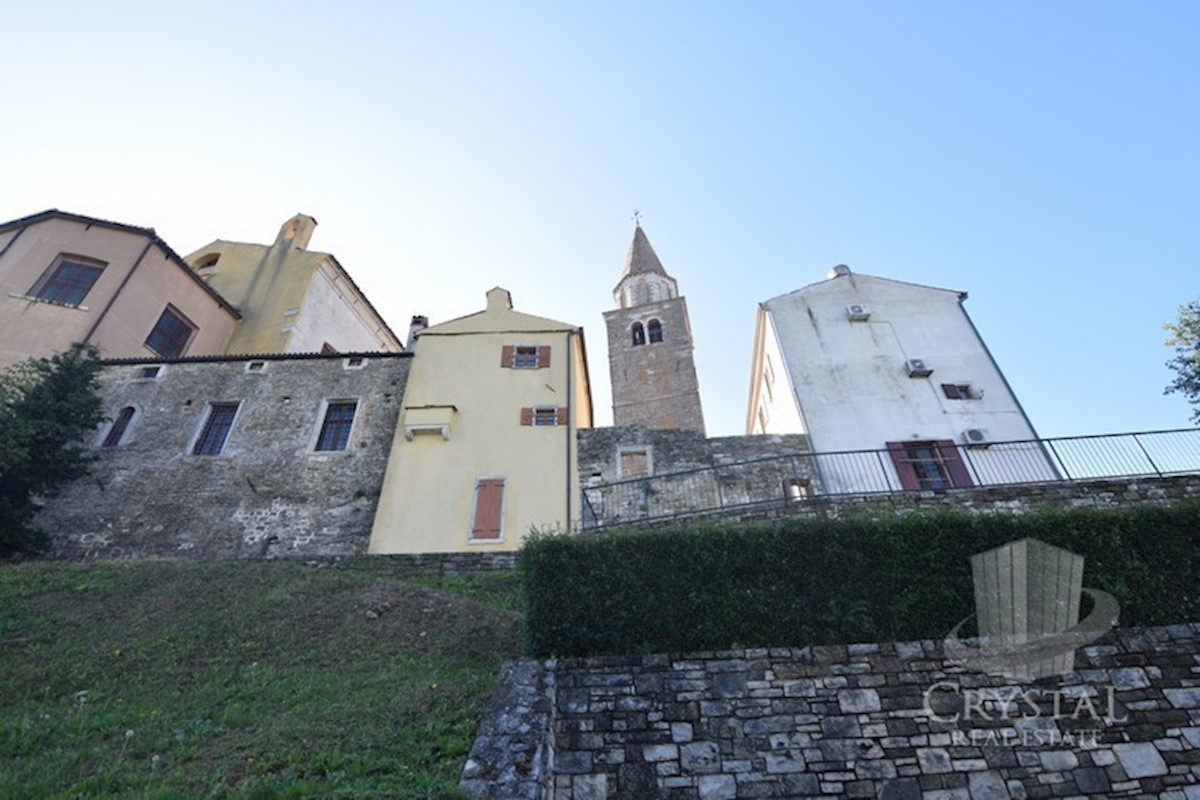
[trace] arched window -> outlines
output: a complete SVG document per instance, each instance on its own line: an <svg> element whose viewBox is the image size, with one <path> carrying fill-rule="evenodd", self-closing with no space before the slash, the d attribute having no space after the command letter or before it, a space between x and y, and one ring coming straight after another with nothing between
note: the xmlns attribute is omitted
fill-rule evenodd
<svg viewBox="0 0 1200 800"><path fill-rule="evenodd" d="M632 342L633 346L639 346L645 344L645 332L641 322L635 322L632 327Z"/></svg>
<svg viewBox="0 0 1200 800"><path fill-rule="evenodd" d="M129 424L135 413L135 409L131 406L127 406L121 410L105 438L102 443L102 447L114 447L120 444L122 438L127 429Z"/></svg>
<svg viewBox="0 0 1200 800"><path fill-rule="evenodd" d="M661 321L652 318L648 324L649 343L657 343L662 342L663 338Z"/></svg>

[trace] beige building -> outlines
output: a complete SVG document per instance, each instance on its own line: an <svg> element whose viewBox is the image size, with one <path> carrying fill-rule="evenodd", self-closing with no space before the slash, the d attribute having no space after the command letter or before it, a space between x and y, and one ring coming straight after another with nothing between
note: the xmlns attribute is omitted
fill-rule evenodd
<svg viewBox="0 0 1200 800"><path fill-rule="evenodd" d="M404 346L332 254L306 250L317 223L314 218L299 213L284 223L272 246L217 240L187 256L186 260L209 285L239 310L243 316L225 350L227 354L346 352L400 352Z"/></svg>
<svg viewBox="0 0 1200 800"><path fill-rule="evenodd" d="M0 224L0 368L33 356L48 356L76 342L95 344L107 358L144 357L170 359L186 355L222 354L241 316L229 302L205 283L153 230L52 210Z"/></svg>
<svg viewBox="0 0 1200 800"><path fill-rule="evenodd" d="M372 553L516 550L529 530L576 528L580 517L575 431L592 426L592 409L582 328L514 311L508 291L496 287L487 293L487 310L428 328L419 334L369 545Z"/></svg>

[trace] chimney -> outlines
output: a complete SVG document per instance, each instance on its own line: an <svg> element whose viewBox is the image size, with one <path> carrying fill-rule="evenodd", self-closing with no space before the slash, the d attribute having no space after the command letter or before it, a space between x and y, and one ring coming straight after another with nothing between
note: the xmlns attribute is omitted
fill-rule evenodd
<svg viewBox="0 0 1200 800"><path fill-rule="evenodd" d="M282 245L296 249L306 248L318 222L313 217L302 214L297 214L282 225L275 243L276 246Z"/></svg>
<svg viewBox="0 0 1200 800"><path fill-rule="evenodd" d="M429 326L429 321L427 316L421 315L414 315L411 319L410 327L409 327L406 345L406 350L410 352L415 350L416 343L418 334Z"/></svg>

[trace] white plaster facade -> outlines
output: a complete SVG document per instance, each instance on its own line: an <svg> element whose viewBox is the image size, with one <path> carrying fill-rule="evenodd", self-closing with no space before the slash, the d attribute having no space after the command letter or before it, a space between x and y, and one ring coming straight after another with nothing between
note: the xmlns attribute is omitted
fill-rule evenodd
<svg viewBox="0 0 1200 800"><path fill-rule="evenodd" d="M900 488L947 488L1008 480L1045 480L1057 476L1039 444L995 445L1036 439L1036 432L961 304L967 293L857 274L841 264L830 271L828 279L763 302L758 309L746 433L806 433L816 454L885 449L891 458L865 455L819 458L826 491L870 491ZM931 465L918 462L929 456L942 474L913 476ZM918 457L919 443L929 443L928 452ZM891 485L877 485L881 474Z"/></svg>

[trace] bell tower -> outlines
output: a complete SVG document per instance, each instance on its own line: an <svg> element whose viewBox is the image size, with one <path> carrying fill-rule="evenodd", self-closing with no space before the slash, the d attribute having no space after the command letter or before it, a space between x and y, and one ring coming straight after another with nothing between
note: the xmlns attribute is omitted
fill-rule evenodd
<svg viewBox="0 0 1200 800"><path fill-rule="evenodd" d="M638 424L654 429L685 429L705 432L693 354L693 343L685 298L680 297L676 280L667 274L643 230L638 222L626 259L622 276L614 290L617 308L604 313L607 328L614 426Z"/></svg>

